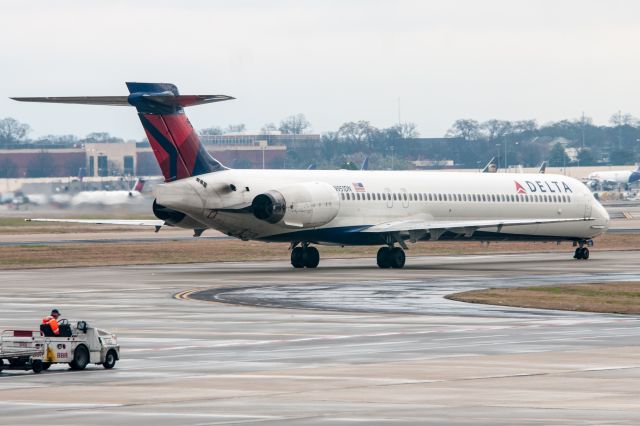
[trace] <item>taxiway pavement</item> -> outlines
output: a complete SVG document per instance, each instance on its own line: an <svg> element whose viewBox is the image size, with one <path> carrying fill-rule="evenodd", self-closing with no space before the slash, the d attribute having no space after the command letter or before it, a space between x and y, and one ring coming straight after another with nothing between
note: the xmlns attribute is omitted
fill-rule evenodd
<svg viewBox="0 0 640 426"><path fill-rule="evenodd" d="M238 423L269 425L294 424L339 424L363 422L370 424L603 424L640 424L640 317L483 306L445 300L442 295L474 288L568 282L639 280L638 251L593 251L590 261L574 261L568 253L540 253L427 257L409 258L405 270L378 270L373 259L325 259L317 270L294 270L285 262L250 262L0 271L0 328L34 328L53 306L71 320L83 319L118 334L123 358L111 372L94 365L79 373L58 365L39 375L14 371L0 374L0 424L192 425Z"/></svg>

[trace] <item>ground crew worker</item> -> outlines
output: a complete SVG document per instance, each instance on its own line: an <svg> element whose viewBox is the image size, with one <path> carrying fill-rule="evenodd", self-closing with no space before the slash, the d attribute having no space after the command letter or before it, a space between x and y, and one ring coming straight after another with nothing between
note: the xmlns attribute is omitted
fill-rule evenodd
<svg viewBox="0 0 640 426"><path fill-rule="evenodd" d="M43 318L42 321L43 324L48 324L52 331L55 335L59 335L60 332L59 327L57 320L57 319L60 315L59 311L56 309L51 310L51 315Z"/></svg>

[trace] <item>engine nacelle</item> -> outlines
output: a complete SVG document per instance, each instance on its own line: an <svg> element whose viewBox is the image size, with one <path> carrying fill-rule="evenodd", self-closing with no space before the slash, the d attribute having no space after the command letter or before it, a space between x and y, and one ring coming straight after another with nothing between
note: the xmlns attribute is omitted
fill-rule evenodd
<svg viewBox="0 0 640 426"><path fill-rule="evenodd" d="M155 216L159 219L165 221L167 225L189 229L201 229L206 227L203 224L196 221L182 212L172 209L159 204L154 200L152 209Z"/></svg>
<svg viewBox="0 0 640 426"><path fill-rule="evenodd" d="M328 184L320 182L309 182L289 185L257 195L252 201L252 211L255 217L266 222L292 228L312 228L326 224L335 218L339 210L339 196L335 188Z"/></svg>

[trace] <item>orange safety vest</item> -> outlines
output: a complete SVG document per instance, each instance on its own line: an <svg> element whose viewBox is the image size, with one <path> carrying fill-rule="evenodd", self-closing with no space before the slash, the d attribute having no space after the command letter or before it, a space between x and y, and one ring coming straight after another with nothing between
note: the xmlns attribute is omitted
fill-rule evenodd
<svg viewBox="0 0 640 426"><path fill-rule="evenodd" d="M57 320L52 316L48 316L44 318L43 317L42 323L44 324L48 324L55 335L59 335L59 326Z"/></svg>

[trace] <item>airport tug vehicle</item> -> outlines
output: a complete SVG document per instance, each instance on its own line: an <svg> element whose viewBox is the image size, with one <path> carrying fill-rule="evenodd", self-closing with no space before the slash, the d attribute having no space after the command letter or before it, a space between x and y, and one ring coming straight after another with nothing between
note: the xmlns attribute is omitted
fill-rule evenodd
<svg viewBox="0 0 640 426"><path fill-rule="evenodd" d="M106 369L112 369L120 358L120 347L117 343L117 336L110 332L89 326L86 321L78 321L74 327L64 318L59 324L60 333L56 336L47 325L43 324L40 331L24 330L4 330L0 335L0 372L4 369L32 370L36 374L48 369L52 364L59 364L66 363L74 370L84 370L89 363L101 365Z"/></svg>

